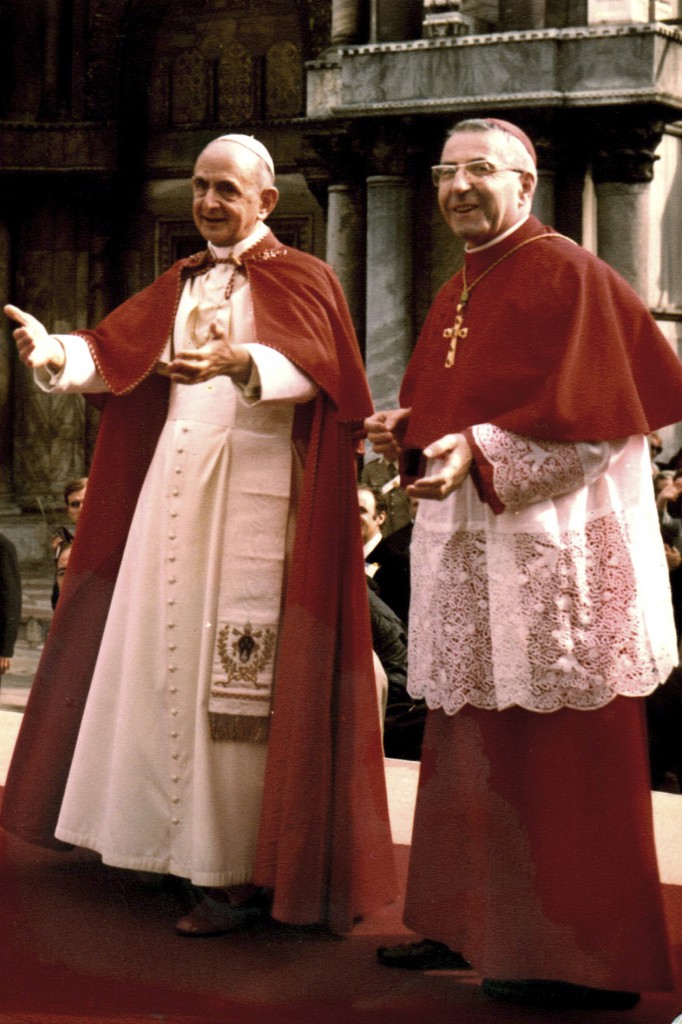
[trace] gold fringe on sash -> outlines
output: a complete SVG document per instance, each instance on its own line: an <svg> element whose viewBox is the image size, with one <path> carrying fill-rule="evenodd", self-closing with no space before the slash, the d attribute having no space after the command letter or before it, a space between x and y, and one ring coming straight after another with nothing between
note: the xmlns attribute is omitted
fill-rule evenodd
<svg viewBox="0 0 682 1024"><path fill-rule="evenodd" d="M269 725L269 716L239 716L223 714L209 711L209 721L212 740L222 742L230 741L237 742L264 742L268 739Z"/></svg>
<svg viewBox="0 0 682 1024"><path fill-rule="evenodd" d="M265 742L268 736L277 632L277 624L262 624L221 622L217 633L215 655L208 706L208 711L211 736L214 741L253 742Z"/></svg>

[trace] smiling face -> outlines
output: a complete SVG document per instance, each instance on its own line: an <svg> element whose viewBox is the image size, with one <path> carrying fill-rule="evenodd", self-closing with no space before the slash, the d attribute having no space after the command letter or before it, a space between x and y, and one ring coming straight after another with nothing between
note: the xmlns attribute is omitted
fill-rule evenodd
<svg viewBox="0 0 682 1024"><path fill-rule="evenodd" d="M195 224L204 239L220 247L230 247L248 236L255 228L258 222L264 220L273 209L278 199L277 189L269 183L267 170L258 156L236 143L217 140L208 145L197 160L192 181L193 196L192 211Z"/></svg>
<svg viewBox="0 0 682 1024"><path fill-rule="evenodd" d="M438 201L441 212L446 222L455 235L474 247L485 244L512 227L529 212L536 181L534 174L529 171L502 170L470 183L461 168L450 181L445 180L438 186ZM464 164L473 161L486 161L498 168L508 168L519 164L510 160L504 134L498 131L472 131L456 132L448 138L442 153L441 164Z"/></svg>

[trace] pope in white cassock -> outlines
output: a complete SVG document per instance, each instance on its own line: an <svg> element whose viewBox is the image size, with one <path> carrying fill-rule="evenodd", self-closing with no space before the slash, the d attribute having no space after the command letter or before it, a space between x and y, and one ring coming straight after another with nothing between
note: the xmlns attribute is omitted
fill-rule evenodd
<svg viewBox="0 0 682 1024"><path fill-rule="evenodd" d="M53 336L33 317L10 305L5 312L21 325L14 333L20 356L47 392L85 392L103 407L100 437L90 477L88 503L70 566L71 610L60 607L43 660L44 687L39 672L8 781L2 824L30 841L95 849L109 865L185 877L208 891L175 928L183 935L220 934L262 915L274 895L273 914L293 923L324 921L337 930L349 929L353 917L393 896L390 848L375 701L364 591L358 521L343 496L354 497L353 431L371 405L341 288L326 264L279 244L263 222L278 200L268 151L253 138L233 134L211 142L198 158L192 179L194 220L209 249L178 264L92 331ZM60 702L57 712L81 704L52 741L39 726L49 701ZM357 883L326 884L341 847L358 862ZM85 647L80 669L64 663L63 647ZM54 777L56 764L67 762L60 782L36 782L36 758L45 760L37 778ZM88 638L68 642L78 620Z"/></svg>

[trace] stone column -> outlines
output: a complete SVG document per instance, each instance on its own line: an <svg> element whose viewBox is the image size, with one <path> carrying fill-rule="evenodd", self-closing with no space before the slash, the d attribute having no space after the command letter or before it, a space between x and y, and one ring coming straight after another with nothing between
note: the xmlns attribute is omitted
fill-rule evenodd
<svg viewBox="0 0 682 1024"><path fill-rule="evenodd" d="M13 357L12 352L14 345L11 335L12 327L9 321L3 317L3 328L0 337L0 513L18 513L19 509L12 500L12 423L11 394ZM0 294L9 298L11 294L10 268L11 242L8 226L4 220L0 224Z"/></svg>
<svg viewBox="0 0 682 1024"><path fill-rule="evenodd" d="M419 39L422 33L422 26L423 4L422 0L370 0L370 31L369 36L371 42L395 42Z"/></svg>
<svg viewBox="0 0 682 1024"><path fill-rule="evenodd" d="M360 345L364 350L365 322L365 236L364 169L366 165L366 141L363 133L356 131L353 125L342 125L330 133L321 134L312 140L327 172L325 204L327 212L326 259L338 276L347 300Z"/></svg>
<svg viewBox="0 0 682 1024"><path fill-rule="evenodd" d="M397 406L399 388L412 350L414 338L412 280L412 216L413 200L411 184L407 174L379 173L367 178L367 293L366 368L376 408L391 408Z"/></svg>
<svg viewBox="0 0 682 1024"><path fill-rule="evenodd" d="M357 185L349 183L331 184L328 191L327 236L326 260L335 271L344 291L361 346L364 340L365 308L365 278L364 273L365 223L362 193Z"/></svg>
<svg viewBox="0 0 682 1024"><path fill-rule="evenodd" d="M332 0L331 25L331 46L339 46L367 41L367 26L368 22L367 11L369 0Z"/></svg>
<svg viewBox="0 0 682 1024"><path fill-rule="evenodd" d="M536 150L538 161L538 180L533 202L532 212L543 223L552 226L556 226L556 175L558 154L551 130L543 127L530 131Z"/></svg>
<svg viewBox="0 0 682 1024"><path fill-rule="evenodd" d="M55 114L59 108L59 71L61 60L71 58L70 54L64 55L60 53L60 46L62 7L61 0L47 0L45 7L45 32L43 70L43 98L42 109L47 114Z"/></svg>
<svg viewBox="0 0 682 1024"><path fill-rule="evenodd" d="M645 302L649 301L649 204L648 189L654 173L655 151L662 137L663 126L661 122L640 120L640 124L631 114L617 118L613 114L597 125L598 133L593 159L593 174L597 203L597 233L598 255L612 266L626 279Z"/></svg>

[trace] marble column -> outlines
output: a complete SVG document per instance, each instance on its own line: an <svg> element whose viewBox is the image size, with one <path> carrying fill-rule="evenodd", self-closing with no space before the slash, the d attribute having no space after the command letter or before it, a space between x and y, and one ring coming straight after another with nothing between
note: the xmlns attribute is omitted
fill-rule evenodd
<svg viewBox="0 0 682 1024"><path fill-rule="evenodd" d="M366 41L368 19L367 14L367 7L370 0L332 0L331 25L331 46L339 46Z"/></svg>
<svg viewBox="0 0 682 1024"><path fill-rule="evenodd" d="M593 156L593 173L597 205L597 235L598 255L612 266L626 279L645 302L649 300L649 271L648 256L650 237L650 206L648 192L654 171L655 151L662 137L663 125L657 121L641 119L639 124L630 114L627 119L610 117L609 122L598 124L599 135Z"/></svg>
<svg viewBox="0 0 682 1024"><path fill-rule="evenodd" d="M367 179L367 291L366 368L376 408L392 408L397 406L399 389L413 345L412 252L412 215L413 201L411 185L408 176L393 174L377 174Z"/></svg>
<svg viewBox="0 0 682 1024"><path fill-rule="evenodd" d="M13 354L14 343L11 335L12 327L9 321L3 317L3 328L0 337L0 513L18 513L19 509L12 500L12 434L13 430L11 402ZM11 294L10 268L11 256L11 241L9 229L5 221L0 221L0 293L8 298Z"/></svg>
<svg viewBox="0 0 682 1024"><path fill-rule="evenodd" d="M370 0L370 30L369 37L371 42L395 42L419 39L422 33L423 4L421 0Z"/></svg>
<svg viewBox="0 0 682 1024"><path fill-rule="evenodd" d="M327 233L326 260L335 271L344 291L361 346L364 340L365 312L365 277L364 273L365 223L363 197L359 187L349 183L331 185L328 190Z"/></svg>
<svg viewBox="0 0 682 1024"><path fill-rule="evenodd" d="M602 182L596 186L598 255L620 273L646 303L649 296L649 275L648 246L650 226L649 214L648 185L640 183Z"/></svg>

